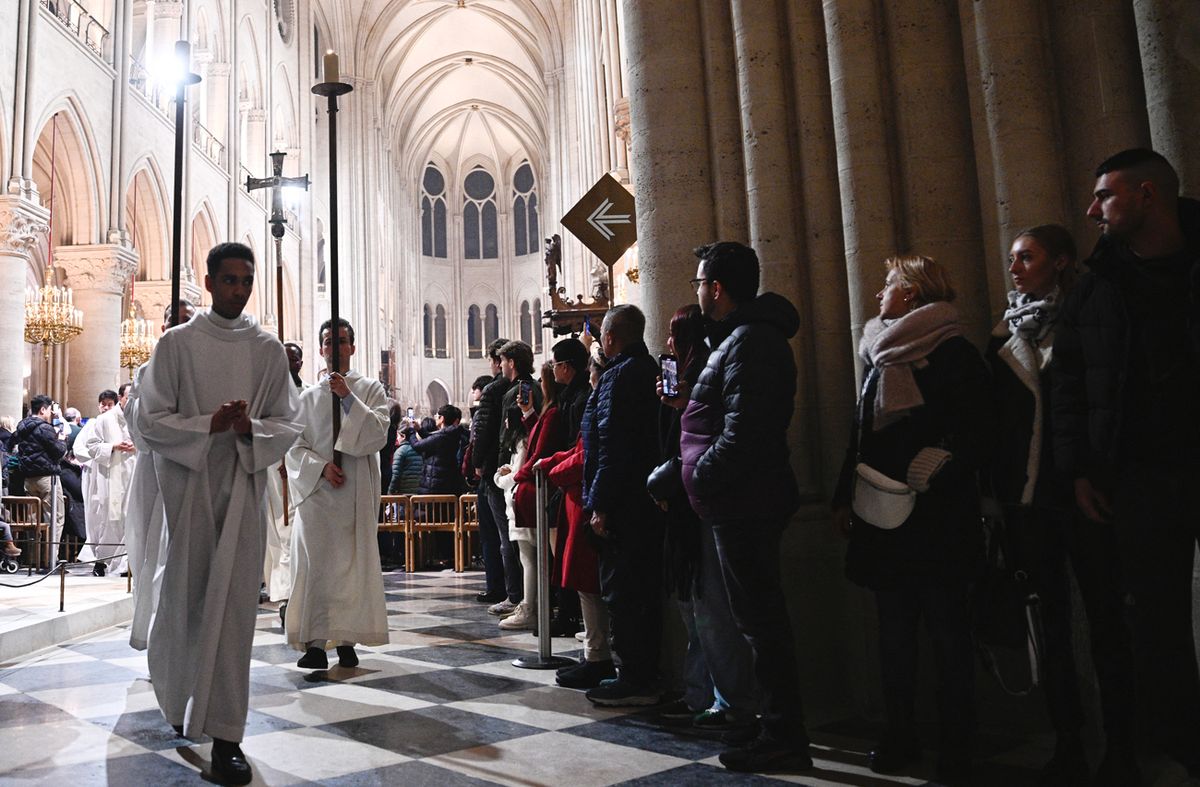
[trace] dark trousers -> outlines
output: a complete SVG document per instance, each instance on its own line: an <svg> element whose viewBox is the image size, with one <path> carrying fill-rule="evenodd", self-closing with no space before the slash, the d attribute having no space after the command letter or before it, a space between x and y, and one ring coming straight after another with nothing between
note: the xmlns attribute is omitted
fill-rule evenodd
<svg viewBox="0 0 1200 787"><path fill-rule="evenodd" d="M601 540L599 552L600 584L603 598L609 611L612 649L620 659L620 674L622 678L640 686L649 686L657 681L661 642L663 602L665 595L662 585L663 531L654 513L648 513L644 518L636 515L608 515L608 526L611 536Z"/></svg>
<svg viewBox="0 0 1200 787"><path fill-rule="evenodd" d="M908 587L875 591L879 623L879 644L888 741L903 745L915 741L915 697L917 678L919 623L923 619L932 641L937 673L937 695L941 736L940 749L943 757L969 758L969 746L974 724L973 681L973 652L970 634L966 583L955 583Z"/></svg>
<svg viewBox="0 0 1200 787"><path fill-rule="evenodd" d="M733 619L739 632L749 645L753 655L754 675L764 693L762 723L765 735L778 741L807 746L808 740L804 723L793 634L780 578L780 545L784 522L745 519L711 521L716 551ZM706 654L706 659L722 659L722 654Z"/></svg>
<svg viewBox="0 0 1200 787"><path fill-rule="evenodd" d="M509 540L507 515L504 494L489 477L479 483L479 503L478 508L488 593L503 589L510 601L515 604L523 600L523 571L516 546ZM492 546L493 556L489 565L489 553L488 538L494 539ZM487 536L483 535L485 530L489 531Z"/></svg>
<svg viewBox="0 0 1200 787"><path fill-rule="evenodd" d="M1200 536L1200 514L1195 507L1195 494L1200 478L1200 465L1134 466L1123 468L1113 501L1117 541L1127 587L1131 597L1135 674L1139 708L1149 739L1187 766L1193 774L1200 773L1200 685L1193 634L1192 607L1193 556Z"/></svg>
<svg viewBox="0 0 1200 787"><path fill-rule="evenodd" d="M1124 618L1124 588L1115 533L1112 524L1088 522L1068 511L1045 509L1020 509L1006 516L1011 526L1016 526L1014 564L1025 567L1039 596L1043 632L1042 685L1052 723L1060 739L1080 736L1083 718L1072 638L1071 601L1066 564L1069 560L1078 582L1090 633L1090 649L1100 691L1104 727L1108 744L1131 745L1134 713L1133 656L1128 628Z"/></svg>

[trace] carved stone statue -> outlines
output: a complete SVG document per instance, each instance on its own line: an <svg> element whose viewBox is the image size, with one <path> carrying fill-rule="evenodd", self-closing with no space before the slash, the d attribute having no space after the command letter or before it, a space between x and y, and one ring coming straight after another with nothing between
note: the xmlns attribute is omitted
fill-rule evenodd
<svg viewBox="0 0 1200 787"><path fill-rule="evenodd" d="M561 239L558 234L554 234L549 238L545 239L544 263L546 267L546 273L548 292L553 293L557 292L557 276L562 267L561 258Z"/></svg>
<svg viewBox="0 0 1200 787"><path fill-rule="evenodd" d="M592 294L593 300L607 303L609 298L609 280L608 282L609 269L601 260L595 259L591 267L592 289Z"/></svg>

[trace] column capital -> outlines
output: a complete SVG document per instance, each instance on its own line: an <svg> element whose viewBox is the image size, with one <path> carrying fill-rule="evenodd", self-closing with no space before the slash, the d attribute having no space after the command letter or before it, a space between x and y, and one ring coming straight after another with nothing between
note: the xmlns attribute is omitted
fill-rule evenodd
<svg viewBox="0 0 1200 787"><path fill-rule="evenodd" d="M205 67L208 77L213 78L225 78L229 76L231 72L231 64L227 62L208 62Z"/></svg>
<svg viewBox="0 0 1200 787"><path fill-rule="evenodd" d="M29 254L35 244L42 242L49 229L49 210L33 202L18 196L0 195L0 252L25 256Z"/></svg>
<svg viewBox="0 0 1200 787"><path fill-rule="evenodd" d="M60 246L55 251L55 263L63 268L67 275L71 288L78 290L94 290L120 296L138 267L138 257L137 252L125 246L114 244Z"/></svg>
<svg viewBox="0 0 1200 787"><path fill-rule="evenodd" d="M182 18L183 14L183 3L179 0L151 0L147 5L153 4L154 8L154 14L156 18Z"/></svg>
<svg viewBox="0 0 1200 787"><path fill-rule="evenodd" d="M172 286L170 279L165 280L137 281L135 293L136 300L142 307L143 315L157 325L170 302ZM185 279L180 281L180 297L190 302L198 309L200 308L202 291L199 286Z"/></svg>

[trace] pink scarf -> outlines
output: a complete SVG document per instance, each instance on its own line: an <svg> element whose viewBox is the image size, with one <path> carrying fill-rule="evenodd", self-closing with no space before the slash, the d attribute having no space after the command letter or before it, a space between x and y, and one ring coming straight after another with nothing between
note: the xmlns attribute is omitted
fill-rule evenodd
<svg viewBox="0 0 1200 787"><path fill-rule="evenodd" d="M879 370L879 380L874 402L873 430L878 430L900 419L910 410L925 403L912 371L927 364L927 356L946 339L962 335L957 308L948 302L939 301L916 308L902 317L886 322L878 317L869 320L864 327L859 354L867 363Z"/></svg>

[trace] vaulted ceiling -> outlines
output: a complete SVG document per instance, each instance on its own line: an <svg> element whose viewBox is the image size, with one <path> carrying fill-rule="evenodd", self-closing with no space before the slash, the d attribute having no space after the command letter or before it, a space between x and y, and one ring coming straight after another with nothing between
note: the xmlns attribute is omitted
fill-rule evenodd
<svg viewBox="0 0 1200 787"><path fill-rule="evenodd" d="M516 156L530 157L539 168L539 153L547 148L549 113L545 73L561 67L560 0L318 0L317 13L334 45L350 56L344 67L351 73L374 81L381 108L381 124L407 175L416 178L426 160L439 160L458 174L480 157L506 167Z"/></svg>

